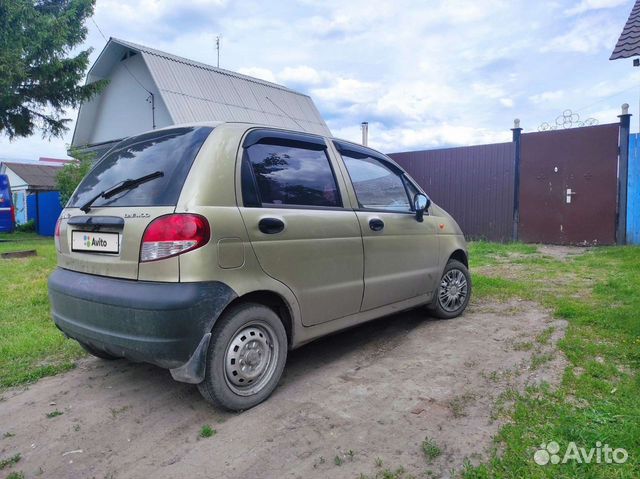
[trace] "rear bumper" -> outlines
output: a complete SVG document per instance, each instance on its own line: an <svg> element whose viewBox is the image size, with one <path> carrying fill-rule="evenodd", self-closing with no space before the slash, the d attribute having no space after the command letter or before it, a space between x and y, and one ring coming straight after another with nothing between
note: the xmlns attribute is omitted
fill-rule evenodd
<svg viewBox="0 0 640 479"><path fill-rule="evenodd" d="M49 294L54 322L66 335L115 356L154 364L166 368L179 371L174 377L185 382L198 382L201 371L208 341L212 326L222 311L236 296L235 292L225 284L220 282L184 283L167 283L127 280L90 275L57 268L49 279Z"/></svg>

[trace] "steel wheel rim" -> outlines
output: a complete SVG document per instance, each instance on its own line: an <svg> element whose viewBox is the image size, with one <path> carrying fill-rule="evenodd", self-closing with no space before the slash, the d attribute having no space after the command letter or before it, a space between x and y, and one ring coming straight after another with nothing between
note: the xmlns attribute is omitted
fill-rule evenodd
<svg viewBox="0 0 640 479"><path fill-rule="evenodd" d="M448 312L454 312L460 309L465 303L468 293L468 282L463 272L458 269L451 269L444 274L442 278L438 294L438 299L441 307Z"/></svg>
<svg viewBox="0 0 640 479"><path fill-rule="evenodd" d="M228 386L234 393L243 396L248 396L258 393L271 379L275 371L279 354L279 348L275 332L271 326L262 321L255 321L244 325L236 331L228 345L225 355L225 379Z"/></svg>

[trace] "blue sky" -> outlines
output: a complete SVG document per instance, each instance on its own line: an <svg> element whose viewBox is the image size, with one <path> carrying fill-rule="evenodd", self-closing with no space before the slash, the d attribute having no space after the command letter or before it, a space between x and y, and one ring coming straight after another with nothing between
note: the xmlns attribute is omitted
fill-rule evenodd
<svg viewBox="0 0 640 479"><path fill-rule="evenodd" d="M425 0L421 1L331 0L266 1L196 0L177 2L169 0L97 0L95 20L105 34L216 65L215 36L222 34L221 66L282 84L311 95L335 136L358 141L361 121L370 122L370 144L386 152L508 141L514 117L520 118L525 131L536 131L542 122L553 122L564 109L571 109L584 119L594 117L601 123L616 122L621 103L628 102L634 115L632 126L637 130L640 89L640 68L634 68L629 60L607 60L632 7L633 0L580 0L546 1L480 0ZM64 138L46 141L37 136L12 142L0 137L0 157L35 158L39 156L63 156L73 129ZM90 20L87 46L94 47L93 59L106 43ZM76 111L67 112L75 121Z"/></svg>

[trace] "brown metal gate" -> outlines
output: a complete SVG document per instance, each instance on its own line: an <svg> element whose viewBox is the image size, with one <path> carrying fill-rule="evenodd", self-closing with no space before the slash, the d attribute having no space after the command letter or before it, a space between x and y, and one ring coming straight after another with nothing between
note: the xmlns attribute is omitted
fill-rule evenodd
<svg viewBox="0 0 640 479"><path fill-rule="evenodd" d="M596 126L523 134L521 138L520 205L519 239L525 242L559 244L614 244L616 223L618 140L619 123Z"/></svg>

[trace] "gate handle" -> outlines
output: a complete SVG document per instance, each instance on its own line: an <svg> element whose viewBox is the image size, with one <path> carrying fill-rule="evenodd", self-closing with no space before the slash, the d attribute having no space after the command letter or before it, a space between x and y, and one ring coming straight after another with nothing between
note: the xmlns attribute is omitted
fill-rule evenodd
<svg viewBox="0 0 640 479"><path fill-rule="evenodd" d="M384 223L381 219L377 218L373 218L369 220L369 225L371 230L376 231L381 231L384 227Z"/></svg>
<svg viewBox="0 0 640 479"><path fill-rule="evenodd" d="M275 218L262 218L259 222L258 226L260 231L265 234L276 234L282 232L285 228L285 224L281 219Z"/></svg>

